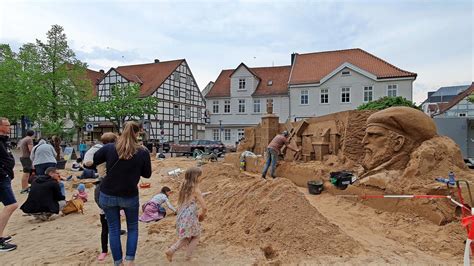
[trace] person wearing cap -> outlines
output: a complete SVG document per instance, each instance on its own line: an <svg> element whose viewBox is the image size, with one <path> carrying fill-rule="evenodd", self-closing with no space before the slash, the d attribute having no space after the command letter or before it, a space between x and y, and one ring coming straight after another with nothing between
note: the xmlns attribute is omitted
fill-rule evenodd
<svg viewBox="0 0 474 266"><path fill-rule="evenodd" d="M267 147L267 158L262 174L262 178L266 179L266 174L268 170L268 169L271 165L271 168L270 173L273 178L275 178L275 171L277 163L281 148L286 145L286 147L296 152L300 152L300 149L296 149L289 145L288 132L289 131L284 131L281 133L274 137Z"/></svg>
<svg viewBox="0 0 474 266"><path fill-rule="evenodd" d="M367 121L367 127L362 143L364 146L365 155L362 162L365 172L362 176L367 176L378 172L382 170L401 170L406 166L410 158L411 152L423 142L432 138L437 135L436 126L431 118L421 111L410 107L391 107L370 115Z"/></svg>
<svg viewBox="0 0 474 266"><path fill-rule="evenodd" d="M37 218L41 219L45 217L49 218L53 214L58 214L61 209L65 206L65 196L60 186L60 182L61 178L60 175L55 167L50 167L45 170L45 175L38 176L32 184L26 201L20 208L25 214L31 214Z"/></svg>

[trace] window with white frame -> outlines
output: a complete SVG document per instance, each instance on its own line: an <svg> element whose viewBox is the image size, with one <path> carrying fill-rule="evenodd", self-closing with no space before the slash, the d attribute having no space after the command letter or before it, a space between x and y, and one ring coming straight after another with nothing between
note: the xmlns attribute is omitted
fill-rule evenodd
<svg viewBox="0 0 474 266"><path fill-rule="evenodd" d="M179 81L180 79L180 73L176 72L175 74L174 72L174 78L173 76L174 80L175 81Z"/></svg>
<svg viewBox="0 0 474 266"><path fill-rule="evenodd" d="M187 76L186 79L186 84L191 84L192 78L191 80L191 76Z"/></svg>
<svg viewBox="0 0 474 266"><path fill-rule="evenodd" d="M341 103L350 103L350 88L348 87L345 87L341 88Z"/></svg>
<svg viewBox="0 0 474 266"><path fill-rule="evenodd" d="M239 99L238 102L239 102L238 111L240 113L245 113L245 99Z"/></svg>
<svg viewBox="0 0 474 266"><path fill-rule="evenodd" d="M175 87L174 90L174 95L175 97L179 97L179 87Z"/></svg>
<svg viewBox="0 0 474 266"><path fill-rule="evenodd" d="M341 75L344 76L350 76L351 74L349 70L345 70L341 72Z"/></svg>
<svg viewBox="0 0 474 266"><path fill-rule="evenodd" d="M365 86L364 89L364 102L369 102L373 100L373 87L371 86Z"/></svg>
<svg viewBox="0 0 474 266"><path fill-rule="evenodd" d="M231 129L224 129L224 140L226 141L230 141L231 139Z"/></svg>
<svg viewBox="0 0 474 266"><path fill-rule="evenodd" d="M213 101L213 113L215 113L215 114L219 113L219 101Z"/></svg>
<svg viewBox="0 0 474 266"><path fill-rule="evenodd" d="M325 89L321 89L320 96L320 103L325 104L329 103L329 93L327 88Z"/></svg>
<svg viewBox="0 0 474 266"><path fill-rule="evenodd" d="M246 86L246 80L244 78L240 78L242 79L239 79L239 90L244 90Z"/></svg>
<svg viewBox="0 0 474 266"><path fill-rule="evenodd" d="M187 100L191 100L190 97L190 92L186 91L185 93L185 97Z"/></svg>
<svg viewBox="0 0 474 266"><path fill-rule="evenodd" d="M255 104L253 105L254 107L253 109L254 113L259 113L261 112L261 108L260 99L254 99L253 103Z"/></svg>
<svg viewBox="0 0 474 266"><path fill-rule="evenodd" d="M174 105L174 117L179 117L179 105Z"/></svg>
<svg viewBox="0 0 474 266"><path fill-rule="evenodd" d="M391 84L387 86L387 96L390 97L397 97L397 92L398 88L397 84Z"/></svg>
<svg viewBox="0 0 474 266"><path fill-rule="evenodd" d="M301 91L300 100L300 104L303 105L307 105L308 103L308 90L303 90Z"/></svg>
<svg viewBox="0 0 474 266"><path fill-rule="evenodd" d="M220 140L220 134L219 129L213 129L213 140L217 140L216 141Z"/></svg>
<svg viewBox="0 0 474 266"><path fill-rule="evenodd" d="M229 100L225 100L224 103L224 113L230 113L230 111L231 101Z"/></svg>
<svg viewBox="0 0 474 266"><path fill-rule="evenodd" d="M190 106L186 106L185 111L185 117L187 118L191 118L191 108Z"/></svg>
<svg viewBox="0 0 474 266"><path fill-rule="evenodd" d="M245 130L243 129L239 129L237 130L238 134L238 140L242 139L245 135Z"/></svg>

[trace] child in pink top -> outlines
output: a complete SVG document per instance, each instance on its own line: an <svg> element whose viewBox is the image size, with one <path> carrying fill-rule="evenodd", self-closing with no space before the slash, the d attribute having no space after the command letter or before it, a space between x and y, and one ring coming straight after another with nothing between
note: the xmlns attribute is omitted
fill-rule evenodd
<svg viewBox="0 0 474 266"><path fill-rule="evenodd" d="M73 195L73 199L77 199L78 198L82 200L83 202L87 202L88 195L86 191L85 190L85 185L81 183L82 184L79 184L77 188L78 192Z"/></svg>

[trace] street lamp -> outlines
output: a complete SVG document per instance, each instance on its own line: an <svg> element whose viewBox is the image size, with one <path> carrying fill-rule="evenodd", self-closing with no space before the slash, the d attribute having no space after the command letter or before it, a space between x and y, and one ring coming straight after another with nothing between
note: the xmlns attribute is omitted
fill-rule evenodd
<svg viewBox="0 0 474 266"><path fill-rule="evenodd" d="M222 141L222 130L223 132L222 124L222 120L219 120L219 130L220 128L219 133L219 140Z"/></svg>

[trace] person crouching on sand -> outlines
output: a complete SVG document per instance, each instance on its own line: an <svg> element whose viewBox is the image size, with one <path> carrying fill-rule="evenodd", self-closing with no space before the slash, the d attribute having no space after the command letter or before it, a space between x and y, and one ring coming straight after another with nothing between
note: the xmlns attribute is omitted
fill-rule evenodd
<svg viewBox="0 0 474 266"><path fill-rule="evenodd" d="M181 186L178 199L178 209L176 223L176 229L179 240L171 246L165 253L167 259L171 262L175 252L185 246L187 246L186 253L186 260L190 260L193 252L198 243L201 232L201 227L200 222L204 220L207 211L207 207L205 203L199 187L200 179L202 172L198 167L189 168L185 173L185 178L184 182ZM201 210L198 215L198 204Z"/></svg>

